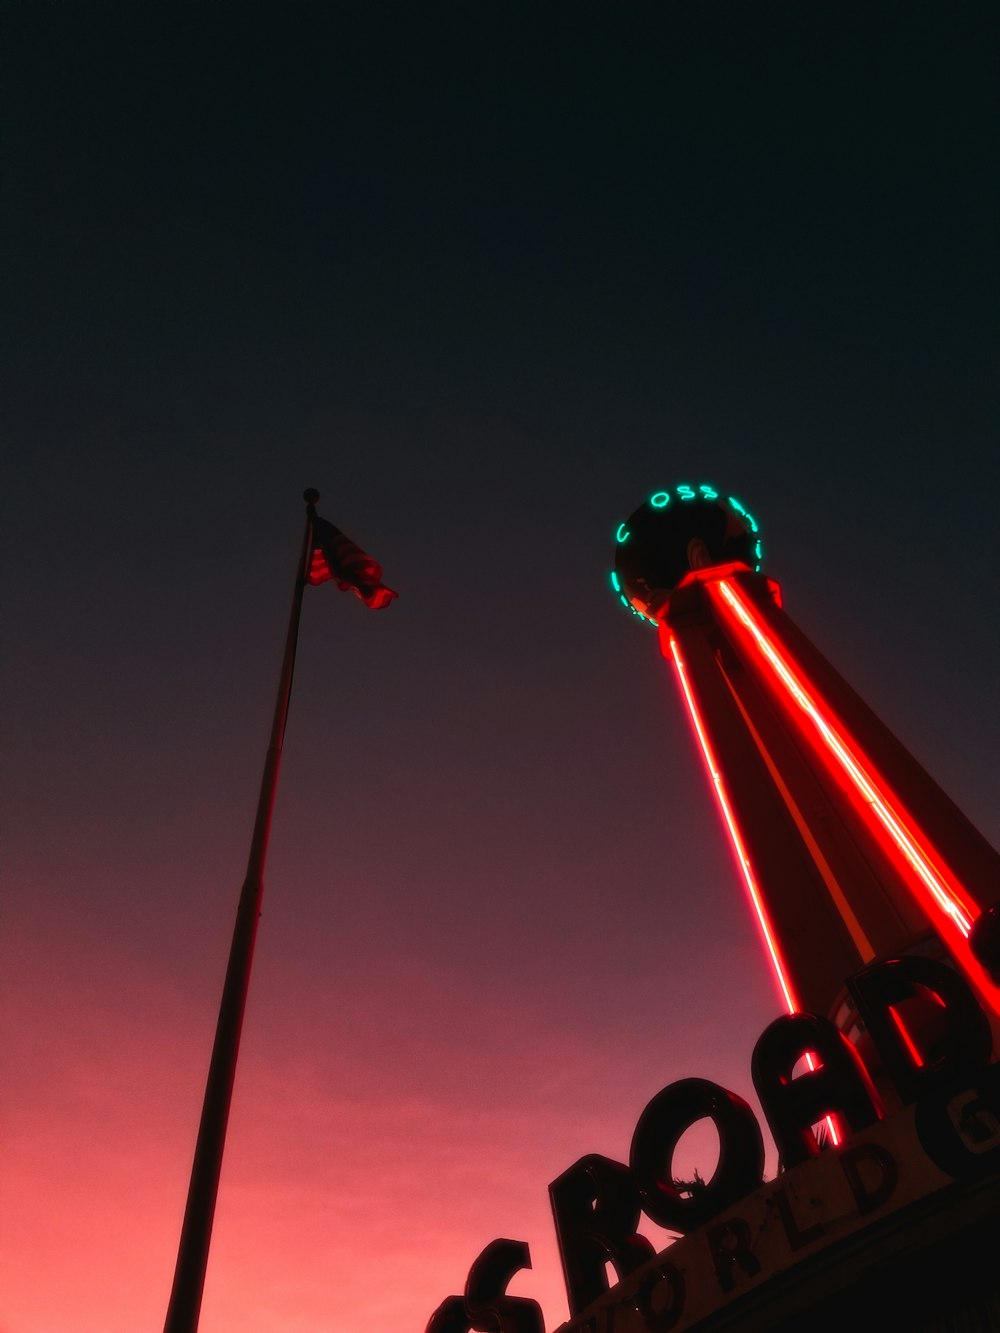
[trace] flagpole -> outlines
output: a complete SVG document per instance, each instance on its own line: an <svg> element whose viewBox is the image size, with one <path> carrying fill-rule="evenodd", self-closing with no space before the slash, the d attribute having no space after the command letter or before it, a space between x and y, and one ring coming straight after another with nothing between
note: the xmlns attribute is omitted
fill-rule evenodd
<svg viewBox="0 0 1000 1333"><path fill-rule="evenodd" d="M318 491L305 490L306 522L302 552L298 564L269 745L264 765L246 875L241 892L211 1058L164 1333L197 1333L240 1039L263 892L263 873L290 699L303 592L307 582Z"/></svg>

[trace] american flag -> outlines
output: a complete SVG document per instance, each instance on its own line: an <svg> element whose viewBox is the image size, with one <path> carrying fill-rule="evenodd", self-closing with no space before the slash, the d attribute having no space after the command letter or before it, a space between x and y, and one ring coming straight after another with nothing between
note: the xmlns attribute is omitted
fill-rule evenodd
<svg viewBox="0 0 1000 1333"><path fill-rule="evenodd" d="M317 516L314 520L313 543L306 581L311 585L318 585L332 579L341 590L351 590L370 608L379 609L388 605L398 594L382 584L382 567L334 525Z"/></svg>

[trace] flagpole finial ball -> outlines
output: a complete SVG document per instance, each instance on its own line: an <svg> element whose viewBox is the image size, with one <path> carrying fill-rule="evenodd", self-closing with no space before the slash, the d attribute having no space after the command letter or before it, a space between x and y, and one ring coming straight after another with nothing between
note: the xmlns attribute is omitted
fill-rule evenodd
<svg viewBox="0 0 1000 1333"><path fill-rule="evenodd" d="M320 500L320 493L315 488L307 488L303 494L304 501L309 505L314 505Z"/></svg>

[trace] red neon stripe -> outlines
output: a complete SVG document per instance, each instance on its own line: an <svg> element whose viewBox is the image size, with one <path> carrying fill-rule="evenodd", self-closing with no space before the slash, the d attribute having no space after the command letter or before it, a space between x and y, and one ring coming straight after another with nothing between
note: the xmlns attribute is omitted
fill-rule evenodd
<svg viewBox="0 0 1000 1333"><path fill-rule="evenodd" d="M716 760L689 684L685 667L676 638L670 635L670 645L682 690L713 786L751 901L772 966L788 1012L792 1014L800 1011L786 966L782 957L741 835L731 807L719 765ZM843 1142L834 1118L827 1115L826 1120L832 1143L836 1146ZM810 1071L817 1067L814 1058L808 1052L805 1058Z"/></svg>
<svg viewBox="0 0 1000 1333"><path fill-rule="evenodd" d="M709 586L709 592L721 609L720 597L748 632L787 695L808 718L814 734L821 742L841 773L847 777L861 801L862 808L880 825L883 846L889 840L909 868L908 879L926 901L928 896L937 909L936 915L943 913L965 939L977 912L969 907L957 885L933 862L941 859L932 854L903 810L902 804L884 781L878 777L864 753L826 706L821 707L807 687L803 673L796 672L763 627L741 592L728 579Z"/></svg>
<svg viewBox="0 0 1000 1333"><path fill-rule="evenodd" d="M993 1015L1000 1015L1000 987L993 983L971 951L967 938L979 908L970 906L959 883L900 800L819 695L808 688L805 673L795 667L785 644L779 649L737 587L727 577L706 586L724 625L756 647L769 668L792 720L835 776L847 779L860 813L902 875L903 883L936 926L958 965Z"/></svg>
<svg viewBox="0 0 1000 1333"><path fill-rule="evenodd" d="M760 891L730 804L720 769L713 752L687 678L687 674L676 638L671 635L670 644L679 680L712 783L760 928L788 1013L798 1012L799 1006L765 909Z"/></svg>
<svg viewBox="0 0 1000 1333"><path fill-rule="evenodd" d="M914 1063L918 1067L922 1067L925 1062L919 1050L915 1044L902 1018L894 1007L890 1006L888 1011L892 1019L901 1035Z"/></svg>

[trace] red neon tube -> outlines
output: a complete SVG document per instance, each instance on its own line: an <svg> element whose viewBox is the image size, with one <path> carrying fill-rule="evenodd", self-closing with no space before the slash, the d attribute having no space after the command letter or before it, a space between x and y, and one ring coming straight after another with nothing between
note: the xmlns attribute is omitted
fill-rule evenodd
<svg viewBox="0 0 1000 1333"><path fill-rule="evenodd" d="M670 646L682 691L718 802L763 938L788 1014L800 1011L787 967L783 959L741 834L730 803L720 768L716 760L691 689L677 639L670 635ZM843 1141L833 1116L827 1116L825 1120L832 1143L837 1146ZM817 1068L813 1056L806 1054L806 1062L810 1070Z"/></svg>
<svg viewBox="0 0 1000 1333"><path fill-rule="evenodd" d="M995 1011L1000 1012L1000 993L985 977L965 942L978 912L896 795L791 657L786 646L777 642L733 579L725 578L705 585L723 624L743 642L755 648L796 727L835 775L846 780L857 807L884 850L900 870L905 885L927 913Z"/></svg>
<svg viewBox="0 0 1000 1333"><path fill-rule="evenodd" d="M670 645L682 690L728 832L760 929L776 978L789 1013L798 1012L799 1008L787 968L781 956L775 935L766 912L763 899L730 803L720 768L716 760L691 689L676 637L670 636Z"/></svg>

